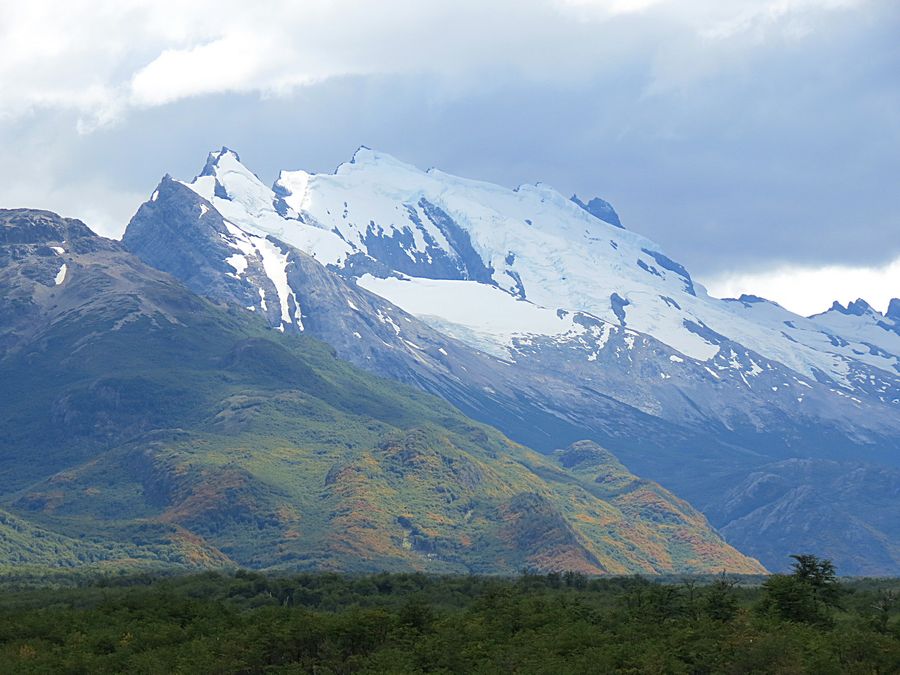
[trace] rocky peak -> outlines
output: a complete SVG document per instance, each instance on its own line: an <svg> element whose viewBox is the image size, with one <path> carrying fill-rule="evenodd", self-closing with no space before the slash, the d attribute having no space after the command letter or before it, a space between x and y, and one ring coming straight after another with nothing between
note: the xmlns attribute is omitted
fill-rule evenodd
<svg viewBox="0 0 900 675"><path fill-rule="evenodd" d="M871 307L864 299L858 299L855 301L849 303L847 309L848 313L859 316L863 316L864 314L873 312Z"/></svg>
<svg viewBox="0 0 900 675"><path fill-rule="evenodd" d="M215 176L217 172L216 170L222 161L230 158L239 163L241 162L238 153L224 146L220 150L209 153L203 169L199 175L202 176Z"/></svg>
<svg viewBox="0 0 900 675"><path fill-rule="evenodd" d="M896 321L900 321L900 297L891 299L885 316Z"/></svg>
<svg viewBox="0 0 900 675"><path fill-rule="evenodd" d="M610 203L598 197L594 197L584 204L574 193L570 200L589 213L597 218L622 229L625 229L621 222L618 214Z"/></svg>
<svg viewBox="0 0 900 675"><path fill-rule="evenodd" d="M849 316L863 316L868 313L874 313L874 311L870 305L864 300L861 298L851 302L845 307L838 301L834 301L828 312L837 312Z"/></svg>
<svg viewBox="0 0 900 675"><path fill-rule="evenodd" d="M47 244L63 242L69 240L89 238L98 238L82 221L62 217L55 213L49 211L32 209L0 209L0 244Z"/></svg>

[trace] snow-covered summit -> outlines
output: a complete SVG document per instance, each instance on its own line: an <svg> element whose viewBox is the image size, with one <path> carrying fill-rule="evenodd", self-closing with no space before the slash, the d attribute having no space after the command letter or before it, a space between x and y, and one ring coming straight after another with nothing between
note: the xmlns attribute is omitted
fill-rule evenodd
<svg viewBox="0 0 900 675"><path fill-rule="evenodd" d="M773 302L752 296L742 296L736 300L725 300L733 311L754 321L780 331L786 339L822 352L842 355L846 359L865 363L893 375L900 372L900 339L895 322L877 311L862 299L852 302L846 308L837 301L825 312L808 317L802 317L792 313Z"/></svg>
<svg viewBox="0 0 900 675"><path fill-rule="evenodd" d="M396 168L407 171L411 170L416 171L415 167L402 161L391 155L377 150L361 144L354 152L349 161L339 165L335 172L339 174L342 170L346 170L347 165L368 166L396 167Z"/></svg>
<svg viewBox="0 0 900 675"><path fill-rule="evenodd" d="M494 286L508 295L506 315L520 315L510 303L523 300L548 313L569 316L580 311L614 327L623 327L651 335L687 357L705 361L717 356L724 335L809 376L818 370L843 378L848 370L839 357L815 350L799 348L774 330L735 318L734 312L696 286L687 270L647 239L591 212L590 204L600 210L605 202L594 199L586 205L540 183L511 189L434 170L423 171L381 152L362 147L332 174L313 174L303 171L283 171L276 182L282 213L294 215L301 221L335 233L355 251L377 260L406 278L401 281L368 274L360 281L369 289L421 315L429 307L431 321L460 336L477 333L481 345L498 311L496 299L487 288L479 292L484 302L466 302L470 320L460 323L459 311L451 310L450 296L459 295L446 284L429 281L439 279L473 281ZM547 324L509 326L495 335L501 349L509 346L510 335L566 335L573 327L559 319L556 331L548 332Z"/></svg>
<svg viewBox="0 0 900 675"><path fill-rule="evenodd" d="M219 151L212 151L208 154L206 162L199 176L216 176L216 168L220 162L225 163L232 162L238 164L242 164L238 153L223 145Z"/></svg>
<svg viewBox="0 0 900 675"><path fill-rule="evenodd" d="M859 298L855 301L851 301L845 308L839 301L834 301L829 309L824 312L812 315L808 318L813 319L820 317L831 315L833 313L848 315L862 316L868 314L873 315L877 313L864 299Z"/></svg>
<svg viewBox="0 0 900 675"><path fill-rule="evenodd" d="M845 339L856 339L871 352L882 351L891 355L900 354L900 317L891 316L891 307L889 306L887 314L883 314L873 308L865 300L859 299L848 304L846 308L837 302L826 312L810 317L813 322L830 330Z"/></svg>
<svg viewBox="0 0 900 675"><path fill-rule="evenodd" d="M211 203L225 220L253 235L265 237L271 235L326 263L338 263L354 251L334 233L291 219L277 210L278 198L271 188L262 183L258 176L242 164L237 153L224 147L219 151L210 153L206 163L200 174L191 181L182 183Z"/></svg>
<svg viewBox="0 0 900 675"><path fill-rule="evenodd" d="M756 370L746 349L809 378L828 377L840 386L853 389L857 362L895 377L900 347L879 334L827 317L802 318L768 301L747 295L730 302L711 298L682 265L665 254L656 243L622 226L612 206L597 197L585 203L541 183L521 185L513 189L449 174L437 169L422 170L385 153L362 146L332 173L317 174L301 170L282 171L270 189L227 148L211 153L202 173L186 185L213 204L226 221L257 237L270 235L305 252L446 333L483 350L514 360L524 341L585 342L585 358L593 358L616 330L647 335L684 357L706 364L714 374L720 362L751 376ZM847 316L868 315L870 307L852 302ZM585 320L605 327L602 338L585 329ZM850 337L833 339L838 331L849 332Z"/></svg>

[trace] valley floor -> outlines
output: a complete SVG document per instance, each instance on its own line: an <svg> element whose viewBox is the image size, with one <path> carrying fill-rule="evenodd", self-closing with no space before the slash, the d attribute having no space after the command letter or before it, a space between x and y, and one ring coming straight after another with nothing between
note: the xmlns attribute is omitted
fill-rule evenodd
<svg viewBox="0 0 900 675"><path fill-rule="evenodd" d="M245 572L173 576L127 573L102 575L14 570L0 574L0 671L20 673L105 673L109 672L180 673L888 673L900 672L900 580L857 579L840 582L833 607L807 602L809 588L789 577L651 579L634 577L587 578L574 573L543 575L524 574L516 578L407 575L346 576L331 574L279 576Z"/></svg>

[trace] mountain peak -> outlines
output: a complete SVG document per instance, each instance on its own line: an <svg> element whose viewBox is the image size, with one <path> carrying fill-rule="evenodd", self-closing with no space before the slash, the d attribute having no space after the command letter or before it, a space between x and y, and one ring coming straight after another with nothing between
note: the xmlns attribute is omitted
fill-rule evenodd
<svg viewBox="0 0 900 675"><path fill-rule="evenodd" d="M870 305L865 300L860 298L855 301L848 304L848 312L855 315L861 316L874 311Z"/></svg>
<svg viewBox="0 0 900 675"><path fill-rule="evenodd" d="M359 165L384 164L403 164L400 160L389 154L376 150L365 145L360 145L354 152L349 162L350 164Z"/></svg>
<svg viewBox="0 0 900 675"><path fill-rule="evenodd" d="M900 321L900 297L891 299L885 316L895 320Z"/></svg>
<svg viewBox="0 0 900 675"><path fill-rule="evenodd" d="M368 146L361 143L353 153L350 160L350 164L362 163L373 157L376 153Z"/></svg>
<svg viewBox="0 0 900 675"><path fill-rule="evenodd" d="M221 150L210 152L203 170L192 182L184 184L208 200L212 200L213 196L226 200L231 200L236 197L258 203L257 205L267 205L271 211L272 194L270 188L264 185L257 175L244 165L235 151L223 146Z"/></svg>
<svg viewBox="0 0 900 675"><path fill-rule="evenodd" d="M19 244L39 244L85 238L97 236L80 220L65 218L51 211L25 208L17 209L0 209L0 243Z"/></svg>
<svg viewBox="0 0 900 675"><path fill-rule="evenodd" d="M837 312L846 315L859 316L863 316L868 313L874 313L874 311L870 305L863 299L860 298L855 301L849 302L846 308L838 301L834 301L828 312Z"/></svg>
<svg viewBox="0 0 900 675"><path fill-rule="evenodd" d="M597 218L622 229L625 229L621 222L618 214L610 203L598 197L594 197L585 203L578 198L577 194L573 194L570 200L586 211Z"/></svg>
<svg viewBox="0 0 900 675"><path fill-rule="evenodd" d="M223 145L219 151L211 151L208 155L206 162L203 169L199 175L202 176L214 176L216 173L215 169L220 165L220 162L228 158L233 159L236 163L241 164L240 158L237 152L232 150Z"/></svg>
<svg viewBox="0 0 900 675"><path fill-rule="evenodd" d="M349 162L343 164L338 167L335 173L341 172L342 167L349 165L364 167L388 167L416 173L423 173L419 168L411 164L404 162L390 154L376 150L364 145L360 145L353 154Z"/></svg>

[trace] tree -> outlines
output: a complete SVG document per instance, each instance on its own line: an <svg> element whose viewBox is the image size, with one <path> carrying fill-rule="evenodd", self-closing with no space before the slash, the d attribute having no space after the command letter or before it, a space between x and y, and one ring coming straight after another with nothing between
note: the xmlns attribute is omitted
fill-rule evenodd
<svg viewBox="0 0 900 675"><path fill-rule="evenodd" d="M872 609L875 611L874 624L877 630L882 633L887 633L891 612L898 602L898 593L890 589L883 589L879 591L878 596L872 605Z"/></svg>
<svg viewBox="0 0 900 675"><path fill-rule="evenodd" d="M837 606L841 590L832 561L809 554L791 555L794 560L791 575L773 575L763 584L764 595L760 607L763 612L771 614L783 620L807 623L829 623L831 619L830 610Z"/></svg>
<svg viewBox="0 0 900 675"><path fill-rule="evenodd" d="M703 598L702 606L705 615L716 621L723 622L731 621L736 615L738 608L738 601L734 591L736 580L729 578L724 572L709 587Z"/></svg>
<svg viewBox="0 0 900 675"><path fill-rule="evenodd" d="M795 561L792 566L793 574L795 578L808 584L812 589L817 602L826 607L832 608L837 606L841 592L840 584L837 579L835 567L832 561L827 559L821 559L811 554L790 555Z"/></svg>

